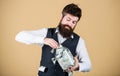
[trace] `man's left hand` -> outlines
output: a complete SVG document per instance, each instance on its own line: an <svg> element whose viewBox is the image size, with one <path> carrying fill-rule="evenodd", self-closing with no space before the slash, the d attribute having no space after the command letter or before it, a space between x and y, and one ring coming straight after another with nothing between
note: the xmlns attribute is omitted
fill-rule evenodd
<svg viewBox="0 0 120 76"><path fill-rule="evenodd" d="M77 70L79 67L79 62L77 56L74 57L75 63L75 65L71 67L70 67L65 71L67 72L71 72Z"/></svg>

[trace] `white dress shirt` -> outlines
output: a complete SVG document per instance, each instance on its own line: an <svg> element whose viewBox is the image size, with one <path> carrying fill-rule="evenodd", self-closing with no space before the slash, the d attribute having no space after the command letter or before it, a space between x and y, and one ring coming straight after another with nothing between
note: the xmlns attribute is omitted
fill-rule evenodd
<svg viewBox="0 0 120 76"><path fill-rule="evenodd" d="M43 45L44 38L45 38L47 34L48 28L44 28L42 29L30 31L22 31L17 34L15 40L19 42L21 42L27 44L40 44L41 48L44 44ZM76 50L77 55L78 55L80 63L79 61L79 71L84 72L86 72L90 71L91 67L91 62L88 54L87 51L85 44L85 43L82 37L80 37ZM67 38L63 38L58 32L58 40L60 44L64 42L66 39ZM56 33L58 31L56 28Z"/></svg>

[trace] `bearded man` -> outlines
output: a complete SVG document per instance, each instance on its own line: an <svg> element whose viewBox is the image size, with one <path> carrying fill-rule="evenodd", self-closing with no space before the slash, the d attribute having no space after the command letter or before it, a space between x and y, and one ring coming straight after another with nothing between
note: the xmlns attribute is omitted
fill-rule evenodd
<svg viewBox="0 0 120 76"><path fill-rule="evenodd" d="M77 24L81 17L82 13L81 8L77 5L72 3L67 5L63 8L61 20L56 28L43 28L38 30L28 31L23 31L19 32L16 36L16 40L19 42L21 42L27 44L39 44L42 48L42 55L40 63L39 71L38 72L38 76L68 76L68 72L72 71L76 71L77 70L81 72L86 72L90 71L91 67L91 64L89 56L86 48L85 43L82 37L81 37L75 33L74 34L74 30ZM54 55L56 54L51 53L51 50L59 47L59 45L61 45L68 48L72 54L75 60L75 65L65 70L67 71L63 71L58 62L57 62L54 64L51 59L56 56Z"/></svg>

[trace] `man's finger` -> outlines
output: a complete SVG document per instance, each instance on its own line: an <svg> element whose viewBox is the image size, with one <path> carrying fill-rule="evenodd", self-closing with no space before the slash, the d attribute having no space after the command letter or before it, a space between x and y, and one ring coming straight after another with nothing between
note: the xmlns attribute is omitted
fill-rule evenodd
<svg viewBox="0 0 120 76"><path fill-rule="evenodd" d="M58 44L54 39L50 38L45 38L44 40L44 44L48 45L53 48L57 48L58 46Z"/></svg>

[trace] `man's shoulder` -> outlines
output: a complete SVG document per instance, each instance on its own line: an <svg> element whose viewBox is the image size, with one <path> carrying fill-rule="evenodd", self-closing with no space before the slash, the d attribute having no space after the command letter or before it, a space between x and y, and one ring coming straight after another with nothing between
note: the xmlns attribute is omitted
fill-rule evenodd
<svg viewBox="0 0 120 76"><path fill-rule="evenodd" d="M80 38L80 35L76 34L78 33L73 33L74 36Z"/></svg>
<svg viewBox="0 0 120 76"><path fill-rule="evenodd" d="M78 37L80 41L84 41L84 38L80 35L76 34L78 33L74 33L73 32L74 36Z"/></svg>
<svg viewBox="0 0 120 76"><path fill-rule="evenodd" d="M48 31L55 32L56 28L48 28Z"/></svg>
<svg viewBox="0 0 120 76"><path fill-rule="evenodd" d="M57 28L51 27L47 28L50 29L55 29Z"/></svg>

